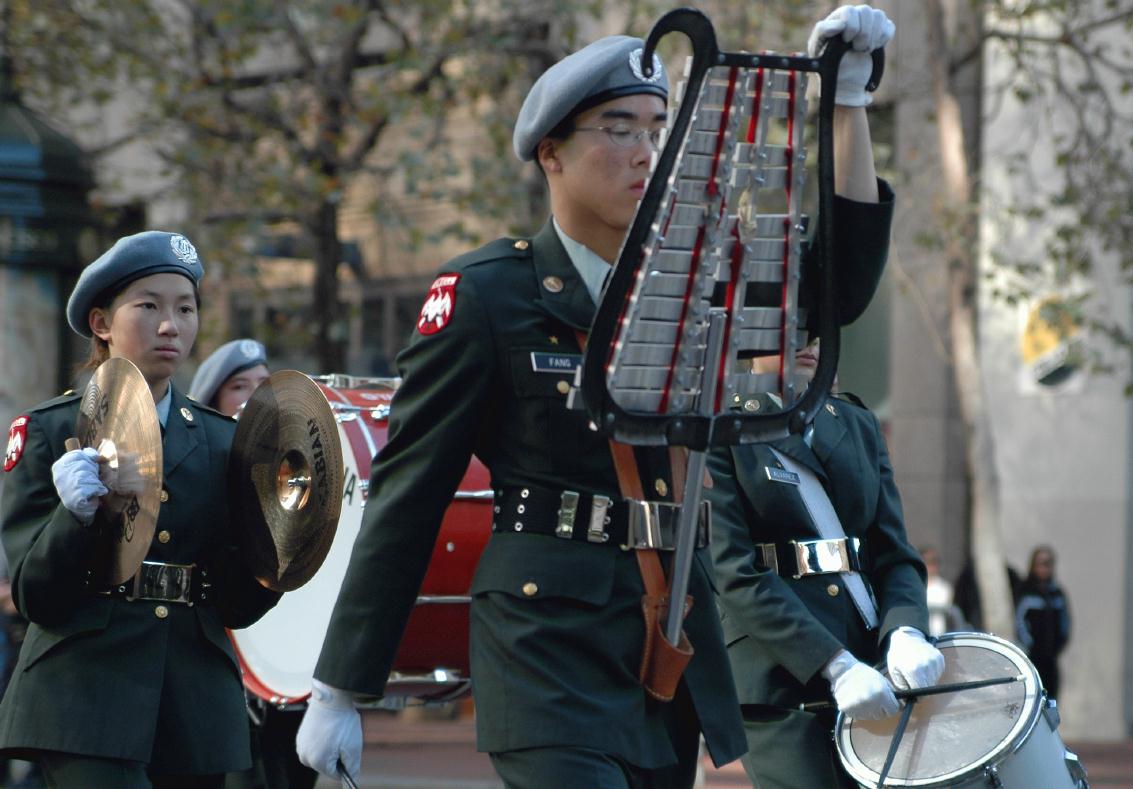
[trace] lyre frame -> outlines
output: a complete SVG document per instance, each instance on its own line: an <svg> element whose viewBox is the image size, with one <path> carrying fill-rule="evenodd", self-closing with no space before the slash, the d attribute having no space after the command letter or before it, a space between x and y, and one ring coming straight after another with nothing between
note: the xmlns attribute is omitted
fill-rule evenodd
<svg viewBox="0 0 1133 789"><path fill-rule="evenodd" d="M690 40L693 52L684 98L634 219L594 319L581 369L580 392L592 421L615 439L630 444L670 444L701 451L709 447L772 440L805 430L823 404L836 376L840 338L835 296L835 272L833 262L834 165L833 138L834 89L839 63L848 46L839 36L829 40L821 57L720 52L711 22L702 12L687 8L670 11L655 24L645 42L641 61L644 74L651 73L654 53L660 38L671 32L683 32ZM687 413L665 414L626 410L617 403L608 388L606 372L621 318L633 287L652 224L665 196L681 143L686 137L704 80L711 68L721 66L749 68L765 67L818 73L823 86L818 113L819 249L818 322L811 332L821 340L822 352L813 381L801 399L776 413ZM874 71L867 89L875 89L883 69L883 52L874 51Z"/></svg>

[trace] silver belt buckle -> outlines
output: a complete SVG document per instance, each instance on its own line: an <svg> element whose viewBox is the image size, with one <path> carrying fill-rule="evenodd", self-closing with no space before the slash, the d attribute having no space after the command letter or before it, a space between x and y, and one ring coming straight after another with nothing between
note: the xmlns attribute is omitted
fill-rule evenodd
<svg viewBox="0 0 1133 789"><path fill-rule="evenodd" d="M561 493L560 506L557 515L557 523L555 531L555 535L560 538L569 539L573 536L574 525L580 496L578 492L565 490Z"/></svg>
<svg viewBox="0 0 1133 789"><path fill-rule="evenodd" d="M191 604L191 579L194 565L181 565L144 561L133 579L133 588L127 596L127 600L156 600L179 603Z"/></svg>
<svg viewBox="0 0 1133 789"><path fill-rule="evenodd" d="M677 530L680 520L680 505L666 502L627 500L628 510L627 539L629 546L638 549L675 550L677 541ZM700 504L700 513L696 527L698 548L709 544L711 516L711 503L703 500Z"/></svg>
<svg viewBox="0 0 1133 789"><path fill-rule="evenodd" d="M772 573L777 574L779 573L778 557L775 543L758 543L754 545L756 563L761 566L768 568Z"/></svg>
<svg viewBox="0 0 1133 789"><path fill-rule="evenodd" d="M597 543L606 543L610 537L605 528L609 521L607 513L612 501L608 496L593 495L592 499L590 520L587 535L588 542Z"/></svg>
<svg viewBox="0 0 1133 789"><path fill-rule="evenodd" d="M843 539L824 539L804 541L792 541L788 543L792 548L795 556L797 567L792 577L796 579L810 575L848 572L853 570L847 540Z"/></svg>

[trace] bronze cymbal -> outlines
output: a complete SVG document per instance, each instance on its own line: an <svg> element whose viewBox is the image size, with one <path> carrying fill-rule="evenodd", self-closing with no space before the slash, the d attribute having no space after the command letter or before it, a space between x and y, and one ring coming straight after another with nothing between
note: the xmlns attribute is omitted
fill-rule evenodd
<svg viewBox="0 0 1133 789"><path fill-rule="evenodd" d="M163 457L160 427L151 390L140 370L126 358L114 357L102 363L96 370L84 390L75 427L76 439L68 440L68 446L95 447L101 454L100 475L110 492L101 499L100 516L95 523L99 531L92 568L92 586L103 588L121 584L136 574L151 545L158 516L163 472Z"/></svg>
<svg viewBox="0 0 1133 789"><path fill-rule="evenodd" d="M300 587L316 573L330 549L340 516L344 471L341 443L334 414L322 390L307 375L291 370L273 372L252 394L239 417L229 461L229 489L232 514L248 564L261 584L276 591L290 591Z"/></svg>

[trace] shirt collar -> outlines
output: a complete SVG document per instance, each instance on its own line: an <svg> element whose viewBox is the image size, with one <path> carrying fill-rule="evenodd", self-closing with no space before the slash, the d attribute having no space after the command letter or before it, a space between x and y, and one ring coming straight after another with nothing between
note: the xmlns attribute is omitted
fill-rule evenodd
<svg viewBox="0 0 1133 789"><path fill-rule="evenodd" d="M166 427L172 403L172 383L170 382L167 387L167 391L160 401L156 403L157 416L162 427Z"/></svg>
<svg viewBox="0 0 1133 789"><path fill-rule="evenodd" d="M607 276L612 269L611 265L596 253L581 243L568 236L556 220L552 217L553 226L571 262L580 276L595 305L597 305Z"/></svg>

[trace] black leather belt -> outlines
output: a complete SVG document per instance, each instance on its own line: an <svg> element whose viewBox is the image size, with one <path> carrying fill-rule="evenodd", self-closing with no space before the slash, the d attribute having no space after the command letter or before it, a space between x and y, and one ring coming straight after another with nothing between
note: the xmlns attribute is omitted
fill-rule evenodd
<svg viewBox="0 0 1133 789"><path fill-rule="evenodd" d="M559 538L601 544L609 543L626 549L646 549L675 550L680 506L672 503L629 500L613 500L605 496L568 490L554 490L532 486L496 490L494 506L493 531L551 535ZM697 548L703 548L709 543L710 527L710 504L702 501L697 526Z"/></svg>
<svg viewBox="0 0 1133 789"><path fill-rule="evenodd" d="M211 600L211 585L206 568L194 564L184 565L144 561L135 576L123 584L107 590L96 590L97 594L124 598L128 600L151 600L192 605Z"/></svg>

